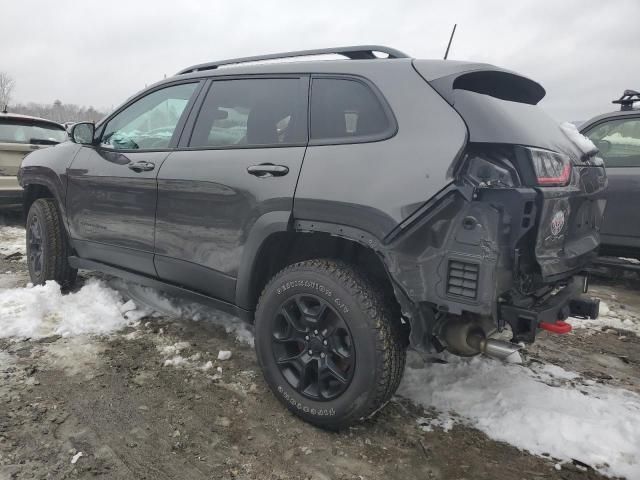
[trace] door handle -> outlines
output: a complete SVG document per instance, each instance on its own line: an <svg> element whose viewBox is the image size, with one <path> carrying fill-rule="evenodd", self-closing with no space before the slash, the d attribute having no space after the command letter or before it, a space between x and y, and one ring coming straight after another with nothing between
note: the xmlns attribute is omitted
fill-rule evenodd
<svg viewBox="0 0 640 480"><path fill-rule="evenodd" d="M260 178L265 178L275 176L284 176L289 172L289 168L285 166L281 165L276 165L269 163L262 164L247 167L247 172L252 175L256 176Z"/></svg>
<svg viewBox="0 0 640 480"><path fill-rule="evenodd" d="M155 164L151 162L143 161L139 161L137 162L129 163L128 168L138 173L144 171L150 171L154 170L155 166Z"/></svg>

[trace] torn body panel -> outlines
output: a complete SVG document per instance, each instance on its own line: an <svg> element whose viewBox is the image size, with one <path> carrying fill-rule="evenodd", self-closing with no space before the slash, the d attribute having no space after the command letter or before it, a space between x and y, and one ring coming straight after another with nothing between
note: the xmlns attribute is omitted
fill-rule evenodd
<svg viewBox="0 0 640 480"><path fill-rule="evenodd" d="M534 226L536 192L532 189L470 191L453 185L438 201L423 208L421 216L386 245L385 254L390 274L412 303L421 306L414 311L421 313L421 318L412 318L412 329L416 328L416 323L426 322L418 328L420 334L411 336L417 347L430 350L438 317L460 316L466 313L493 319L496 328L502 327L497 300L518 285L519 244ZM433 315L424 315L425 310L433 310Z"/></svg>

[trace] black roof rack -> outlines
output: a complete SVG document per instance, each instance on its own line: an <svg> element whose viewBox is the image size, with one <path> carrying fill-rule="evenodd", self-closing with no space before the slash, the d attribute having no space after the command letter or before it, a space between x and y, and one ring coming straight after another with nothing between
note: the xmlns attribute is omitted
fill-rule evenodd
<svg viewBox="0 0 640 480"><path fill-rule="evenodd" d="M619 99L612 101L612 103L621 105L621 111L626 111L633 110L633 106L634 102L640 102L640 92L632 90L625 90L623 94Z"/></svg>
<svg viewBox="0 0 640 480"><path fill-rule="evenodd" d="M387 54L389 59L400 58L410 58L408 55L398 50L388 47L376 45L362 45L360 46L352 46L320 49L296 51L230 59L205 63L192 66L182 70L176 74L180 75L199 71L216 69L221 66L269 60L318 55L335 54L342 55L352 60L365 59L373 59L377 58L373 52L378 52Z"/></svg>

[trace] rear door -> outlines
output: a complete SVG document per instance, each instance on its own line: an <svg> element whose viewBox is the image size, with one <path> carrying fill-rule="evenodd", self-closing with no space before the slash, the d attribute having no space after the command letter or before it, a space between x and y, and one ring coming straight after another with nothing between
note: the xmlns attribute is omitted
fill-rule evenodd
<svg viewBox="0 0 640 480"><path fill-rule="evenodd" d="M605 163L608 179L607 200L602 229L602 244L607 248L620 248L631 247L640 249L640 221L638 221L638 205L640 205L640 115L607 120L587 128L583 133L596 144Z"/></svg>
<svg viewBox="0 0 640 480"><path fill-rule="evenodd" d="M211 80L198 112L194 111L188 122L178 150L172 153L163 164L158 175L158 200L155 242L155 265L160 279L195 290L225 301L234 302L236 278L248 236L257 221L275 212L290 215L298 176L307 144L307 105L308 77L299 75L281 77L223 78Z"/></svg>
<svg viewBox="0 0 640 480"><path fill-rule="evenodd" d="M157 194L156 175L176 143L200 82L192 81L161 87L133 100L106 122L99 132L100 139L97 145L83 146L68 169L67 214L70 233L77 251L82 258L91 259L151 276L156 275L153 263L154 229Z"/></svg>

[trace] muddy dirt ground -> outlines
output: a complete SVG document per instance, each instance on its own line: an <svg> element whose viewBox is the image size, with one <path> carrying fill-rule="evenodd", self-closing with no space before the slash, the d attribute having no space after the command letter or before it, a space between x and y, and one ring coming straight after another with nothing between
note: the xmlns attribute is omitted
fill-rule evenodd
<svg viewBox="0 0 640 480"><path fill-rule="evenodd" d="M0 339L0 398L0 479L46 478L173 479L510 479L595 479L604 477L580 465L566 464L558 471L555 459L535 456L491 439L475 429L457 426L450 431L422 431L417 421L425 412L404 399L395 398L374 421L339 433L329 433L307 425L286 411L269 391L261 377L252 348L212 323L166 317L143 320L139 325L106 337L52 337L36 340ZM611 329L596 333L579 330L564 336L541 334L538 342L528 349L527 361L556 364L603 383L640 391L640 339L624 332ZM619 279L602 281L592 290L609 302L640 309L637 282ZM26 264L18 257L0 259L0 273L12 272L9 281L20 287L27 282ZM171 352L192 361L174 369L164 366ZM232 358L226 361L217 361L218 350L231 350Z"/></svg>

